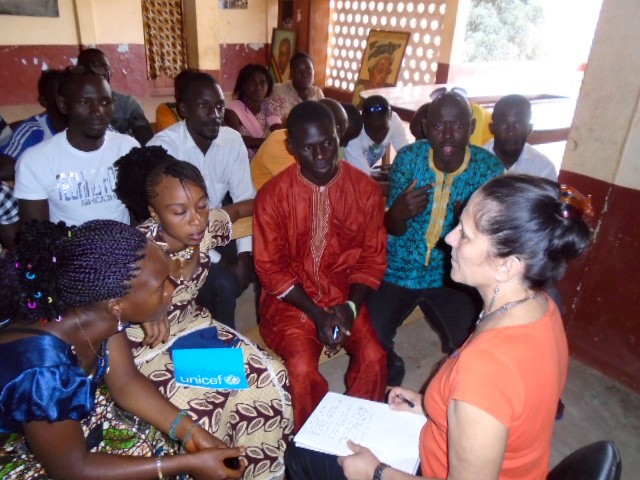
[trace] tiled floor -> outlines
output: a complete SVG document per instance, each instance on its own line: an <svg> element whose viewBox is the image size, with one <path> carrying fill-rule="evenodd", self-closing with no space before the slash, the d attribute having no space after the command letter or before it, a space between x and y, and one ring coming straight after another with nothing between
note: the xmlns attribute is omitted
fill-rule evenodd
<svg viewBox="0 0 640 480"><path fill-rule="evenodd" d="M553 466L577 448L598 440L613 440L621 451L623 470L622 478L626 480L640 479L640 396L605 376L576 360L571 360L568 383L563 400L566 406L563 418L556 423L552 460ZM420 389L436 363L442 358L439 339L417 310L413 321L401 327L397 337L397 350L404 357L407 367L407 373L404 384L408 388ZM323 364L321 370L328 380L332 391L344 392L343 378L349 357L342 355ZM246 291L240 298L237 311L238 329L245 332L255 327L255 313L252 292Z"/></svg>

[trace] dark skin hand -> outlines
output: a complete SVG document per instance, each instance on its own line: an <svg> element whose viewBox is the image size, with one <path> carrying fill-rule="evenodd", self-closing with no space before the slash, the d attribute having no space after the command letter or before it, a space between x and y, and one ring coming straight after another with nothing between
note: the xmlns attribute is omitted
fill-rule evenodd
<svg viewBox="0 0 640 480"><path fill-rule="evenodd" d="M234 223L241 218L250 217L253 213L254 199L249 199L224 206L222 209L226 211L230 218L230 222Z"/></svg>
<svg viewBox="0 0 640 480"><path fill-rule="evenodd" d="M161 321L146 323L141 325L145 335L142 345L154 348L161 343L165 343L169 339L170 329L168 318L164 317ZM241 218L252 216L253 210L254 200L250 199L228 205L222 208L229 216L232 224ZM242 255L244 261L250 261L249 266L243 265L237 268L249 268L248 279L246 285L242 284L244 290L250 282L252 273L252 258L251 253L247 252L239 255L239 262ZM191 274L195 266L193 264ZM193 262L197 261L196 257Z"/></svg>
<svg viewBox="0 0 640 480"><path fill-rule="evenodd" d="M244 291L248 286L251 282L253 274L253 257L251 252L242 252L238 254L237 261L234 265L231 266L238 278L241 290Z"/></svg>
<svg viewBox="0 0 640 480"><path fill-rule="evenodd" d="M49 220L49 211L48 200L28 200L18 199L20 220L23 225L33 220Z"/></svg>
<svg viewBox="0 0 640 480"><path fill-rule="evenodd" d="M408 188L401 194L398 197L394 203L389 209L385 215L385 226L389 234L397 236L401 236L406 233L408 226L408 220L420 214L426 209L429 199L429 192L434 186L428 185L419 188L415 188L418 180L414 180Z"/></svg>
<svg viewBox="0 0 640 480"><path fill-rule="evenodd" d="M326 347L327 356L335 355L341 348L347 337L351 335L352 326L355 320L351 307L346 303L339 304L323 308L314 303L301 286L297 284L282 300L295 306L309 316L316 326L318 338ZM358 311L370 288L363 284L351 284L349 294L349 299L354 302ZM339 330L337 338L333 339L333 332L336 325Z"/></svg>
<svg viewBox="0 0 640 480"><path fill-rule="evenodd" d="M146 479L158 478L156 458L87 452L84 436L80 422L67 420L56 422L37 421L24 424L25 433L31 449L52 478L63 478L67 480L91 478L112 480L133 478ZM124 332L110 338L108 344L110 355L110 369L105 379L115 401L123 408L167 433L179 410L164 398L153 384L146 379L135 367L128 341ZM237 470L228 469L223 462L225 458L241 456L244 450L240 448L229 448L203 429L196 426L186 447L189 454L165 456L161 459L163 475L167 477L184 473L199 479L214 479L241 478L244 468ZM183 440L195 422L186 416L177 427L177 437ZM83 363L94 364L95 359Z"/></svg>
<svg viewBox="0 0 640 480"><path fill-rule="evenodd" d="M19 221L14 223L5 225L0 225L0 243L1 247L3 247L10 251L15 247L15 237L19 230Z"/></svg>
<svg viewBox="0 0 640 480"><path fill-rule="evenodd" d="M150 323L145 323L141 325L145 335L142 345L154 348L160 344L168 341L170 333L170 326L167 316L161 320ZM242 290L246 289L251 281L253 270L253 258L251 252L243 252L238 255L238 261L234 264L230 266L238 276L240 284Z"/></svg>
<svg viewBox="0 0 640 480"><path fill-rule="evenodd" d="M16 160L9 156L5 154L0 154L0 181L13 181L15 176L15 166Z"/></svg>
<svg viewBox="0 0 640 480"><path fill-rule="evenodd" d="M142 344L143 346L147 346L154 348L161 343L165 343L169 339L170 329L168 318L166 316L161 320L143 324L141 326L145 334Z"/></svg>

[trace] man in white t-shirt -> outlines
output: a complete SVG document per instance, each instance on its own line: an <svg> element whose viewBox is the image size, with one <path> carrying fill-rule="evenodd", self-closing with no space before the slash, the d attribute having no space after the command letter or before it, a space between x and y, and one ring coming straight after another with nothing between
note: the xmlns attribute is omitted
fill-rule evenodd
<svg viewBox="0 0 640 480"><path fill-rule="evenodd" d="M60 86L60 94L57 99L59 110L67 117L68 129L27 150L20 156L16 165L15 197L19 199L20 218L23 223L35 219L47 219L54 222L63 221L70 225L79 225L92 219L110 219L129 224L129 214L114 192L115 184L114 162L139 144L136 140L128 136L107 130L113 113L113 101L110 87L105 78L85 67L75 66L66 70Z"/></svg>
<svg viewBox="0 0 640 480"><path fill-rule="evenodd" d="M396 152L406 145L410 143L401 121L397 114L391 110L388 102L384 97L376 95L363 100L362 114L364 126L359 135L348 143L345 149L346 161L368 174L371 172L371 168L382 159L391 144Z"/></svg>
<svg viewBox="0 0 640 480"><path fill-rule="evenodd" d="M179 87L178 111L184 119L155 135L147 144L162 146L173 156L193 164L202 172L207 188L210 208L219 208L228 192L234 202L253 199L256 193L252 182L247 151L241 136L237 131L222 125L225 107L224 95L217 81L207 73L199 72L186 79ZM206 282L201 288L197 300L200 305L209 309L216 320L233 327L235 323L235 300L249 284L253 276L252 237L246 237L236 241L237 253L223 250L222 261L216 251L210 252L212 263Z"/></svg>
<svg viewBox="0 0 640 480"><path fill-rule="evenodd" d="M492 121L489 126L494 138L485 144L484 148L492 152L501 160L505 167L505 173L520 173L538 176L557 181L558 173L555 166L550 159L527 143L527 138L532 133L531 114L531 103L525 96L513 94L502 97L495 105L492 115Z"/></svg>

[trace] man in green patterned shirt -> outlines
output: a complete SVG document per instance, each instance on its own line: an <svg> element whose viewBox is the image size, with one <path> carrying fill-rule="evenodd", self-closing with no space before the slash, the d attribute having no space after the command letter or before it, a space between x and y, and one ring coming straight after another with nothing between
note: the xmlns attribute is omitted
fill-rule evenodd
<svg viewBox="0 0 640 480"><path fill-rule="evenodd" d="M388 267L383 281L377 292L370 292L367 302L377 333L388 354L389 385L400 385L404 376L404 362L394 351L393 341L397 329L416 306L420 307L428 320L440 335L444 352L452 352L465 341L479 312L479 306L470 291L448 279L450 252L442 239L456 225L458 215L474 191L487 181L503 173L503 166L497 157L482 148L468 144L475 125L471 108L466 98L457 92L445 92L432 102L423 125L428 140L421 140L400 150L394 162L390 175L390 186L385 223L389 234L388 251Z"/></svg>

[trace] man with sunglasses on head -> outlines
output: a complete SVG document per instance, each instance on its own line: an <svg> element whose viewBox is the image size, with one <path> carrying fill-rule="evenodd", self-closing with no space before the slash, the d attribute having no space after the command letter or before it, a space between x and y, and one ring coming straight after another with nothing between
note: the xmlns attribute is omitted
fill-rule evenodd
<svg viewBox="0 0 640 480"><path fill-rule="evenodd" d="M141 103L133 96L114 91L112 91L114 100L114 114L110 125L119 132L129 135L135 138L141 145L145 145L153 136L153 130L145 115ZM105 53L96 48L90 48L82 51L78 57L78 64L92 69L97 73L104 75L108 82L111 82L112 72L111 65Z"/></svg>
<svg viewBox="0 0 640 480"><path fill-rule="evenodd" d="M388 102L383 96L375 95L364 100L362 108L363 128L358 136L349 142L345 149L346 160L352 165L368 174L372 171L370 170L384 157L391 144L396 152L406 145L410 143L401 121L397 114L391 110Z"/></svg>
<svg viewBox="0 0 640 480"><path fill-rule="evenodd" d="M390 185L385 222L389 236L387 255L388 267L380 288L369 295L367 302L378 337L388 353L389 385L400 385L405 372L403 359L394 351L394 339L397 329L418 305L441 337L443 350L450 353L460 346L467 337L479 311L474 296L449 280L450 259L444 238L455 225L463 206L474 191L487 181L501 174L504 168L496 157L484 149L468 144L475 125L470 104L460 92L452 91L443 93L431 102L423 126L427 139L418 141L402 149L395 158L390 174Z"/></svg>
<svg viewBox="0 0 640 480"><path fill-rule="evenodd" d="M128 212L113 191L115 187L115 175L114 162L139 144L136 140L128 136L108 130L113 114L113 102L111 89L105 77L82 65L66 68L59 87L59 93L56 99L59 110L67 119L67 129L28 149L19 157L16 166L15 197L19 199L20 221L25 222L35 219L55 222L63 221L69 225L79 225L93 219L109 219L129 223Z"/></svg>

